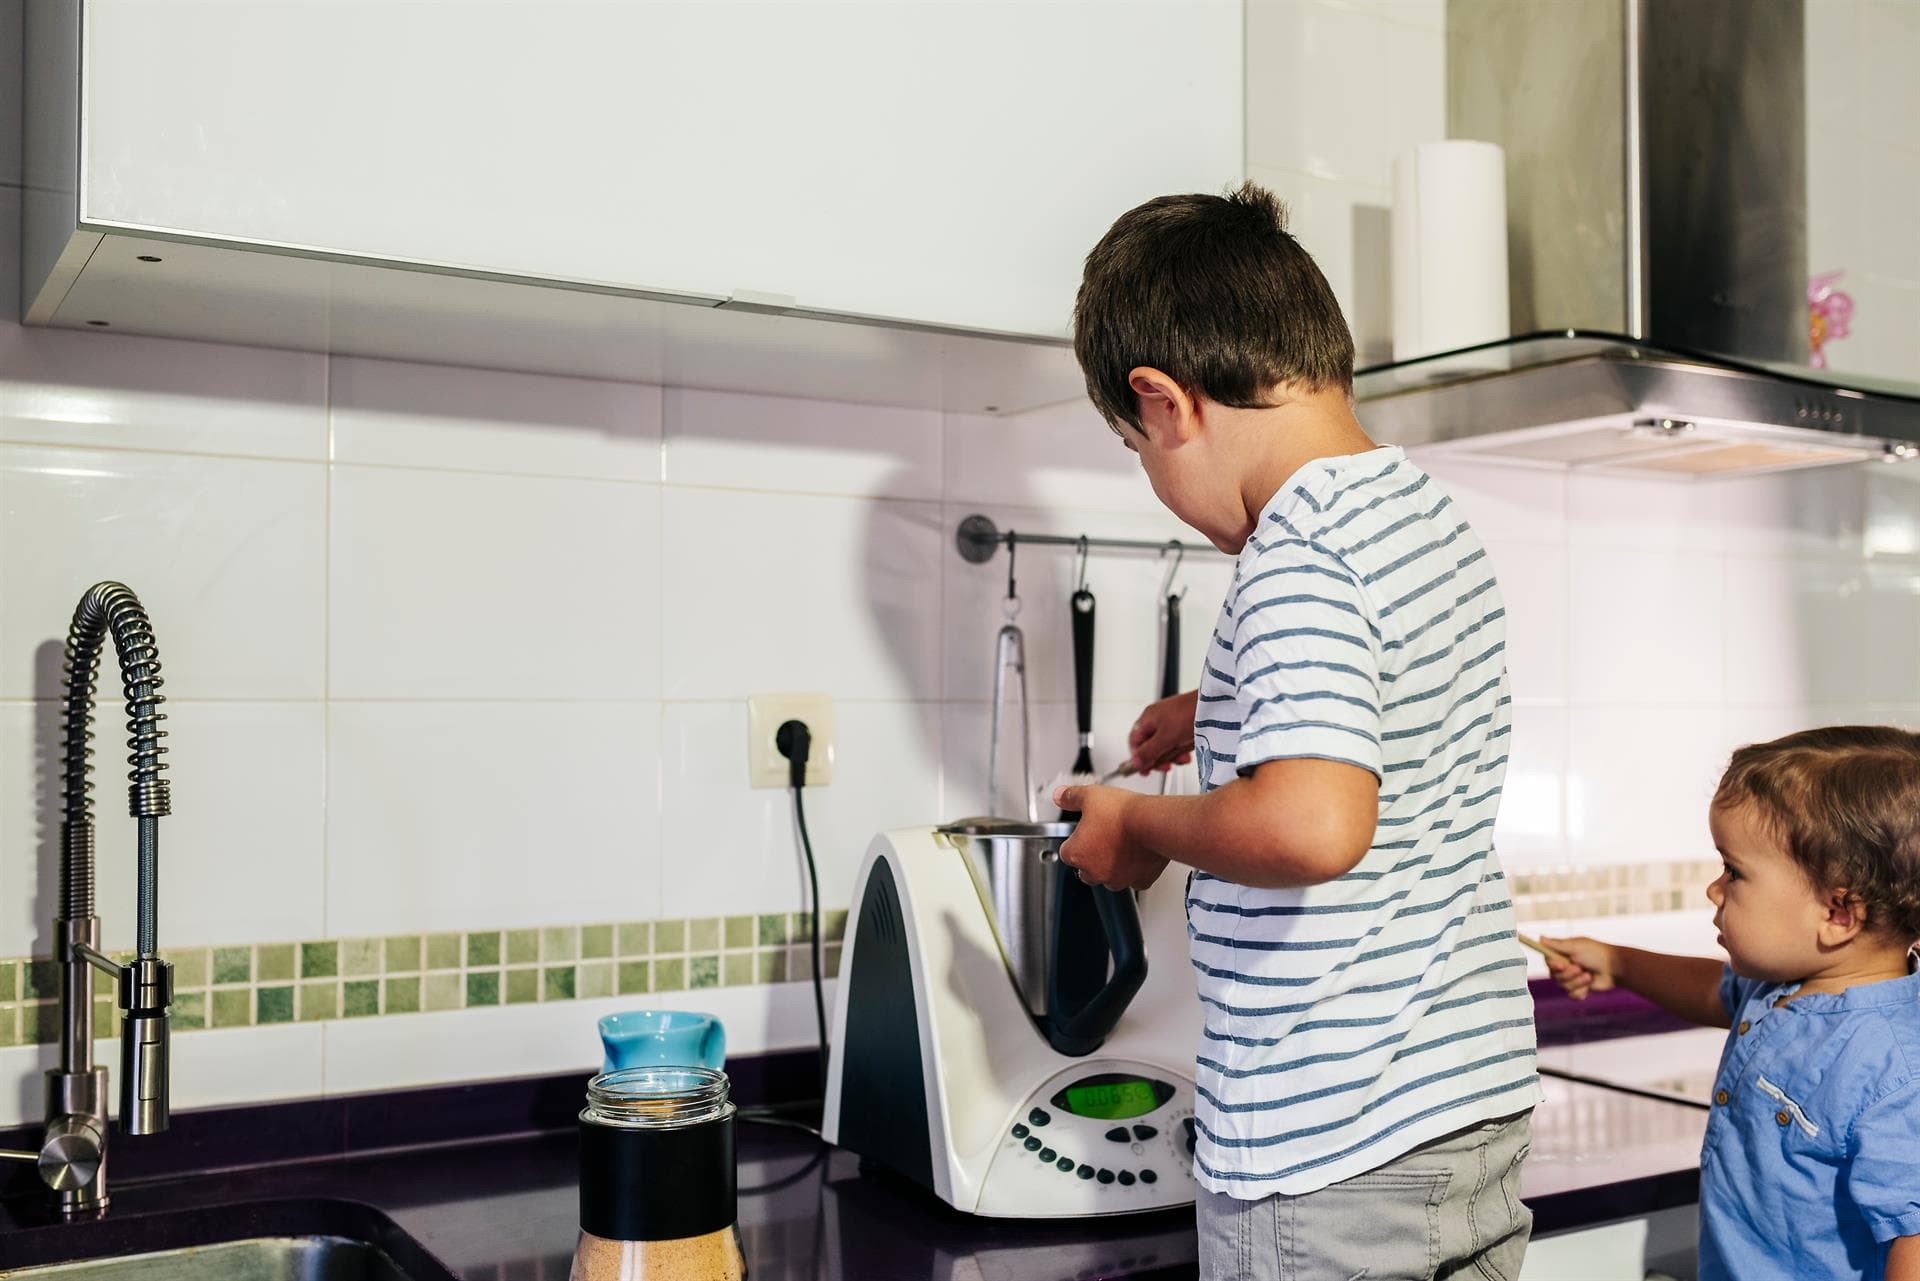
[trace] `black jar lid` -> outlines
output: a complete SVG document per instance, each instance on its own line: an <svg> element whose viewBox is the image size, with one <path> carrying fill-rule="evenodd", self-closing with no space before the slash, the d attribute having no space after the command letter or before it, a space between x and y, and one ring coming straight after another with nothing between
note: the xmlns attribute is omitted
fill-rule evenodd
<svg viewBox="0 0 1920 1281"><path fill-rule="evenodd" d="M583 1231L609 1241L658 1241L703 1236L732 1226L737 1216L733 1105L728 1101L726 1075L703 1068L636 1068L596 1077L588 1087L588 1104L581 1114L580 1220Z"/></svg>

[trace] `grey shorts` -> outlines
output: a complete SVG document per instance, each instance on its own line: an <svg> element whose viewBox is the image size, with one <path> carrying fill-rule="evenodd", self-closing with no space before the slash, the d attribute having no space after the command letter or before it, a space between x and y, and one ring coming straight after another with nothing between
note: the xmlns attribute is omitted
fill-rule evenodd
<svg viewBox="0 0 1920 1281"><path fill-rule="evenodd" d="M1520 1201L1518 1178L1530 1145L1530 1112L1469 1128L1428 1143L1380 1167L1315 1192L1247 1201L1201 1190L1196 1201L1201 1281L1437 1281L1448 1278L1516 1281L1531 1231L1532 1214Z"/></svg>

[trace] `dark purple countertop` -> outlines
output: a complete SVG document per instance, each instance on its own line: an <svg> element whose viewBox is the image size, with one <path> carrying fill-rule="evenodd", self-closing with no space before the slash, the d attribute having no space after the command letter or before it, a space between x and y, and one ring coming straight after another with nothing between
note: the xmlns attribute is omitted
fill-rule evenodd
<svg viewBox="0 0 1920 1281"><path fill-rule="evenodd" d="M1191 1217L1185 1212L1062 1223L985 1220L954 1214L917 1188L859 1173L857 1159L791 1131L744 1123L740 1130L740 1227L755 1281L890 1281L966 1274L992 1281L1113 1278L1183 1281L1195 1275L1196 1246ZM377 1207L455 1275L473 1281L558 1281L566 1275L577 1232L576 1140L568 1132L122 1183L108 1221L78 1231L131 1233L146 1217L214 1207L239 1220L236 1203L346 1201ZM1706 1114L1700 1109L1562 1080L1549 1080L1522 1189L1542 1233L1686 1204L1697 1197L1696 1153ZM32 1227L37 1201L0 1214L0 1265L68 1256L74 1229Z"/></svg>
<svg viewBox="0 0 1920 1281"><path fill-rule="evenodd" d="M743 1124L739 1137L739 1225L754 1281L839 1281L945 1277L968 1260L982 1278L1135 1278L1170 1281L1194 1276L1195 1244L1191 1215L1183 1212L1069 1223L1029 1223L977 1219L950 1212L917 1189L859 1173L855 1159L796 1132ZM66 1256L65 1241L112 1228L130 1234L140 1219L210 1208L268 1201L353 1201L377 1207L454 1275L469 1281L555 1281L566 1276L577 1235L576 1140L566 1132L552 1135L171 1178L120 1187L107 1222L77 1228L31 1227L15 1219L15 1233L0 1232L0 1266Z"/></svg>
<svg viewBox="0 0 1920 1281"><path fill-rule="evenodd" d="M72 1256L83 1237L103 1251L158 1247L162 1216L194 1213L262 1228L261 1234L300 1234L338 1220L344 1235L380 1233L388 1218L456 1276L481 1281L562 1281L577 1235L576 1140L571 1128L585 1076L532 1079L183 1114L166 1137L115 1143L117 1186L107 1222L71 1228L44 1226L44 1202L29 1167L0 1168L0 1265ZM742 1120L739 1130L739 1224L755 1281L907 1281L965 1273L990 1281L1192 1278L1197 1247L1190 1212L1064 1222L1014 1222L957 1215L917 1188L859 1172L857 1159L798 1132ZM1571 1080L1548 1077L1521 1189L1543 1233L1689 1204L1698 1197L1697 1155L1707 1113L1693 1106ZM1561 1009L1542 993L1542 1042L1598 1040L1656 1030L1664 1017L1625 1003ZM742 1102L788 1103L813 1087L810 1054L731 1062ZM28 1131L0 1136L30 1143Z"/></svg>
<svg viewBox="0 0 1920 1281"><path fill-rule="evenodd" d="M1661 1033L1692 1028L1693 1024L1668 1013L1646 999L1619 987L1595 992L1578 1001L1567 996L1551 979L1530 979L1529 990L1534 1002L1536 1030L1540 1046L1547 1047Z"/></svg>

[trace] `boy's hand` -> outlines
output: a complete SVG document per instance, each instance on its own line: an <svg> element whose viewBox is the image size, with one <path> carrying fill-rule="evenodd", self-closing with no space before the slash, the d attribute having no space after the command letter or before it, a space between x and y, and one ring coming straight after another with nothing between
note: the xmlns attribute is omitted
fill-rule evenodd
<svg viewBox="0 0 1920 1281"><path fill-rule="evenodd" d="M1082 882L1114 890L1129 889L1142 890L1152 885L1167 866L1167 860L1127 837L1124 816L1127 805L1152 799L1124 789L1089 785L1057 787L1053 800L1064 811L1082 815L1073 833L1062 845L1058 854L1063 862L1076 869Z"/></svg>
<svg viewBox="0 0 1920 1281"><path fill-rule="evenodd" d="M1543 936L1539 941L1566 956L1565 962L1548 959L1549 973L1568 994L1576 1000L1583 999L1592 991L1604 991L1614 987L1617 968L1616 949L1612 946L1586 937L1564 938L1550 938Z"/></svg>
<svg viewBox="0 0 1920 1281"><path fill-rule="evenodd" d="M1198 695L1196 690L1171 696L1151 704L1142 712L1130 731L1128 743L1135 772L1165 771L1175 765L1190 762L1194 746L1194 732Z"/></svg>

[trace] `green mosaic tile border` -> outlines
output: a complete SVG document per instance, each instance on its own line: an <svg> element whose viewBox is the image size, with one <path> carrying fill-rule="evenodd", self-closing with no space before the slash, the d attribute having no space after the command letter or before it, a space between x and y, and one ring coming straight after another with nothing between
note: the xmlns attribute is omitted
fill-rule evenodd
<svg viewBox="0 0 1920 1281"><path fill-rule="evenodd" d="M174 967L173 1032L310 1022L681 991L809 981L812 972L810 918L804 913L678 919L162 950ZM46 958L0 958L0 1047L55 1042L58 1038L58 969ZM822 919L822 969L826 977L837 976L848 913L830 910ZM95 974L96 1024L102 1035L117 1035L118 1013L110 977Z"/></svg>

